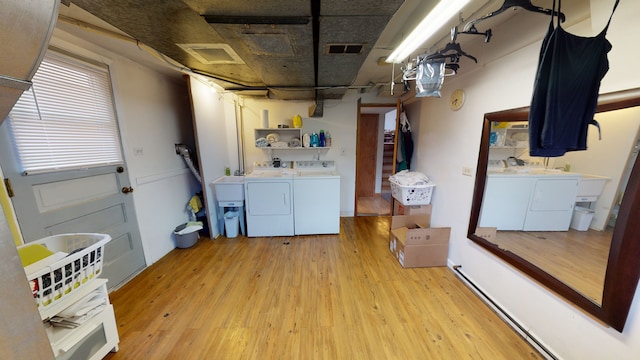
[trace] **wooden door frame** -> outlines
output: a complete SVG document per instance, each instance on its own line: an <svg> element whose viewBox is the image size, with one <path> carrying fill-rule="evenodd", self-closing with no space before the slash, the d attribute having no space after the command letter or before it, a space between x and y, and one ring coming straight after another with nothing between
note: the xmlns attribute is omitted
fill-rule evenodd
<svg viewBox="0 0 640 360"><path fill-rule="evenodd" d="M360 146L359 142L360 128L358 125L361 117L361 107L377 107L396 108L396 120L393 151L393 161L392 174L395 174L396 170L396 166L398 141L399 121L402 108L402 104L400 99L397 100L395 104L391 103L362 103L360 97L357 102L356 137L356 150L355 158L357 161L358 150ZM356 170L355 176L354 203L354 217L358 216L357 202L358 186L358 175L357 166L355 166ZM392 196L390 203L390 213L393 214L394 200Z"/></svg>

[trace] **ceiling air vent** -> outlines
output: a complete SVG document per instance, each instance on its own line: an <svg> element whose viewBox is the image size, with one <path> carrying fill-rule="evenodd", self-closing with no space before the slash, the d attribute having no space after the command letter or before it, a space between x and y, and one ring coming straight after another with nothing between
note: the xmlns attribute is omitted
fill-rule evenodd
<svg viewBox="0 0 640 360"><path fill-rule="evenodd" d="M204 64L244 64L244 62L230 46L226 44L176 44L181 48L199 61Z"/></svg>
<svg viewBox="0 0 640 360"><path fill-rule="evenodd" d="M357 54L355 55L361 54L364 46L364 44L328 44L326 47L327 54Z"/></svg>

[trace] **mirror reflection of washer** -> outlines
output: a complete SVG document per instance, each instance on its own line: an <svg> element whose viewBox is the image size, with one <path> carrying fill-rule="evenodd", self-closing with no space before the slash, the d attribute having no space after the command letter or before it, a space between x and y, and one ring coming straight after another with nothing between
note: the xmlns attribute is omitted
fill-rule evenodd
<svg viewBox="0 0 640 360"><path fill-rule="evenodd" d="M293 180L293 187L295 235L319 234L338 234L340 230L340 177L337 171L335 161L327 160L315 160L313 161L295 161L294 168L297 172Z"/></svg>

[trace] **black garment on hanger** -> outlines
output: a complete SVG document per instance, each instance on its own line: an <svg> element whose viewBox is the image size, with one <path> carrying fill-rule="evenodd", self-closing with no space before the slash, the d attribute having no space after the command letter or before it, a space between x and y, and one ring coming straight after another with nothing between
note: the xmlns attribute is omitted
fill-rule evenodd
<svg viewBox="0 0 640 360"><path fill-rule="evenodd" d="M553 157L562 156L566 151L586 150L587 130L589 124L597 124L593 119L596 109L600 83L609 68L607 53L611 50L612 46L605 36L612 17L620 0L616 0L612 13L605 28L595 37L583 37L570 34L563 29L558 20L554 28L554 18L552 14L548 31L542 43L529 116L530 156ZM559 0L557 13L560 13L561 0Z"/></svg>

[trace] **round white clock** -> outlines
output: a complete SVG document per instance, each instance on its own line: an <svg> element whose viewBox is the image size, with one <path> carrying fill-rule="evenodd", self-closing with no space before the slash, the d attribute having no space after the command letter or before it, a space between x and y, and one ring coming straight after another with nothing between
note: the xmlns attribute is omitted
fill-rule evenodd
<svg viewBox="0 0 640 360"><path fill-rule="evenodd" d="M465 100L465 94L463 90L461 89L457 89L452 92L449 102L450 108L455 111L459 110L463 105Z"/></svg>

